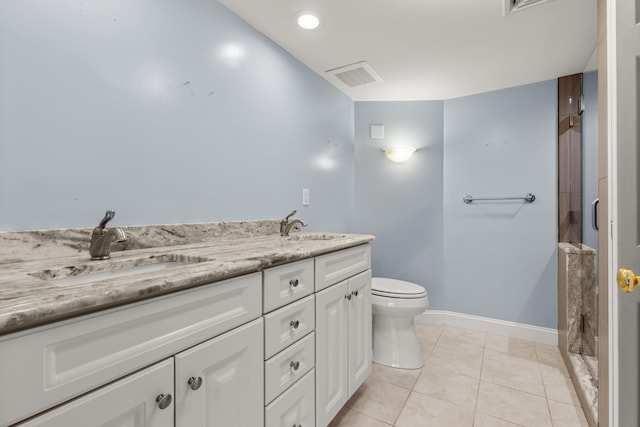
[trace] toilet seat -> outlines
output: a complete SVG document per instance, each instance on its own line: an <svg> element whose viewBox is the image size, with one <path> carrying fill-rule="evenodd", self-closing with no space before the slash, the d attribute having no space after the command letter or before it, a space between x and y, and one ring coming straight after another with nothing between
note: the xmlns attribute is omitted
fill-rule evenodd
<svg viewBox="0 0 640 427"><path fill-rule="evenodd" d="M413 283L394 279L380 278L372 278L372 294L375 295L388 298L407 299L419 299L427 296L426 290L422 287Z"/></svg>

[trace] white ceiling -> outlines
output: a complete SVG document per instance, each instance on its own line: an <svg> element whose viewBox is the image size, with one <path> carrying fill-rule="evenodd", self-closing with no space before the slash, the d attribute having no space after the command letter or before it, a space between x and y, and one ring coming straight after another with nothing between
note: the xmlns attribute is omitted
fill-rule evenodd
<svg viewBox="0 0 640 427"><path fill-rule="evenodd" d="M551 79L584 71L594 51L597 41L597 23L596 0L551 0L507 15L503 13L505 0L218 0L223 4L354 100L358 101L381 100L423 100L446 99ZM384 82L350 88L325 71L366 60L380 76ZM297 13L304 10L314 10L321 16L321 26L315 30L304 30L298 27L295 20Z"/></svg>

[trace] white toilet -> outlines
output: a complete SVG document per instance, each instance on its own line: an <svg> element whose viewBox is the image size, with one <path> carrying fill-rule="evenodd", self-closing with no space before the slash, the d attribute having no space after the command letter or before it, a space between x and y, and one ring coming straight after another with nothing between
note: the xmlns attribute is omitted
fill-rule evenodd
<svg viewBox="0 0 640 427"><path fill-rule="evenodd" d="M414 324L415 316L424 312L428 306L428 298L426 290L417 284L399 280L384 278L372 278L373 348L373 361L380 364L403 369L417 369L422 367L424 363Z"/></svg>

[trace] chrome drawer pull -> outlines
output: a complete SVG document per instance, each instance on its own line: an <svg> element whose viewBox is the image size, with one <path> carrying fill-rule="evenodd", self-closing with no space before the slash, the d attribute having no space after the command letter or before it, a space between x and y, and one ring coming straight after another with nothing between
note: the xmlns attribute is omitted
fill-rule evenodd
<svg viewBox="0 0 640 427"><path fill-rule="evenodd" d="M289 281L289 285L292 287L296 288L299 284L299 280L297 279L292 279Z"/></svg>
<svg viewBox="0 0 640 427"><path fill-rule="evenodd" d="M291 320L290 325L293 329L298 329L300 322L297 320Z"/></svg>
<svg viewBox="0 0 640 427"><path fill-rule="evenodd" d="M293 371L297 371L298 370L300 366L300 362L298 361L293 362L293 360L290 364L290 366Z"/></svg>
<svg viewBox="0 0 640 427"><path fill-rule="evenodd" d="M164 409L168 408L171 404L172 400L172 398L171 394L161 394L157 396L156 401L157 404L160 409Z"/></svg>
<svg viewBox="0 0 640 427"><path fill-rule="evenodd" d="M351 295L352 293L352 295L357 297L358 295L358 290L353 290L355 291L352 291Z"/></svg>
<svg viewBox="0 0 640 427"><path fill-rule="evenodd" d="M350 294L346 294L345 297L345 299L350 300L351 300L352 296L352 294L348 293Z"/></svg>
<svg viewBox="0 0 640 427"><path fill-rule="evenodd" d="M202 378L200 377L190 377L188 381L189 387L190 385L191 390L197 390L201 387L202 383Z"/></svg>

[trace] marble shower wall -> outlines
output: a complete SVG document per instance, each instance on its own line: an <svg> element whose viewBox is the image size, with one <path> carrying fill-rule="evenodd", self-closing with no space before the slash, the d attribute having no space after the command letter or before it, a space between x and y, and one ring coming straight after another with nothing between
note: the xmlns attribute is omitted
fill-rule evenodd
<svg viewBox="0 0 640 427"><path fill-rule="evenodd" d="M558 291L559 299L558 322L560 350L565 356L567 352L580 353L589 356L596 356L597 347L596 343L597 335L597 316L595 276L595 250L583 245L581 249L569 243L559 243L558 278Z"/></svg>

